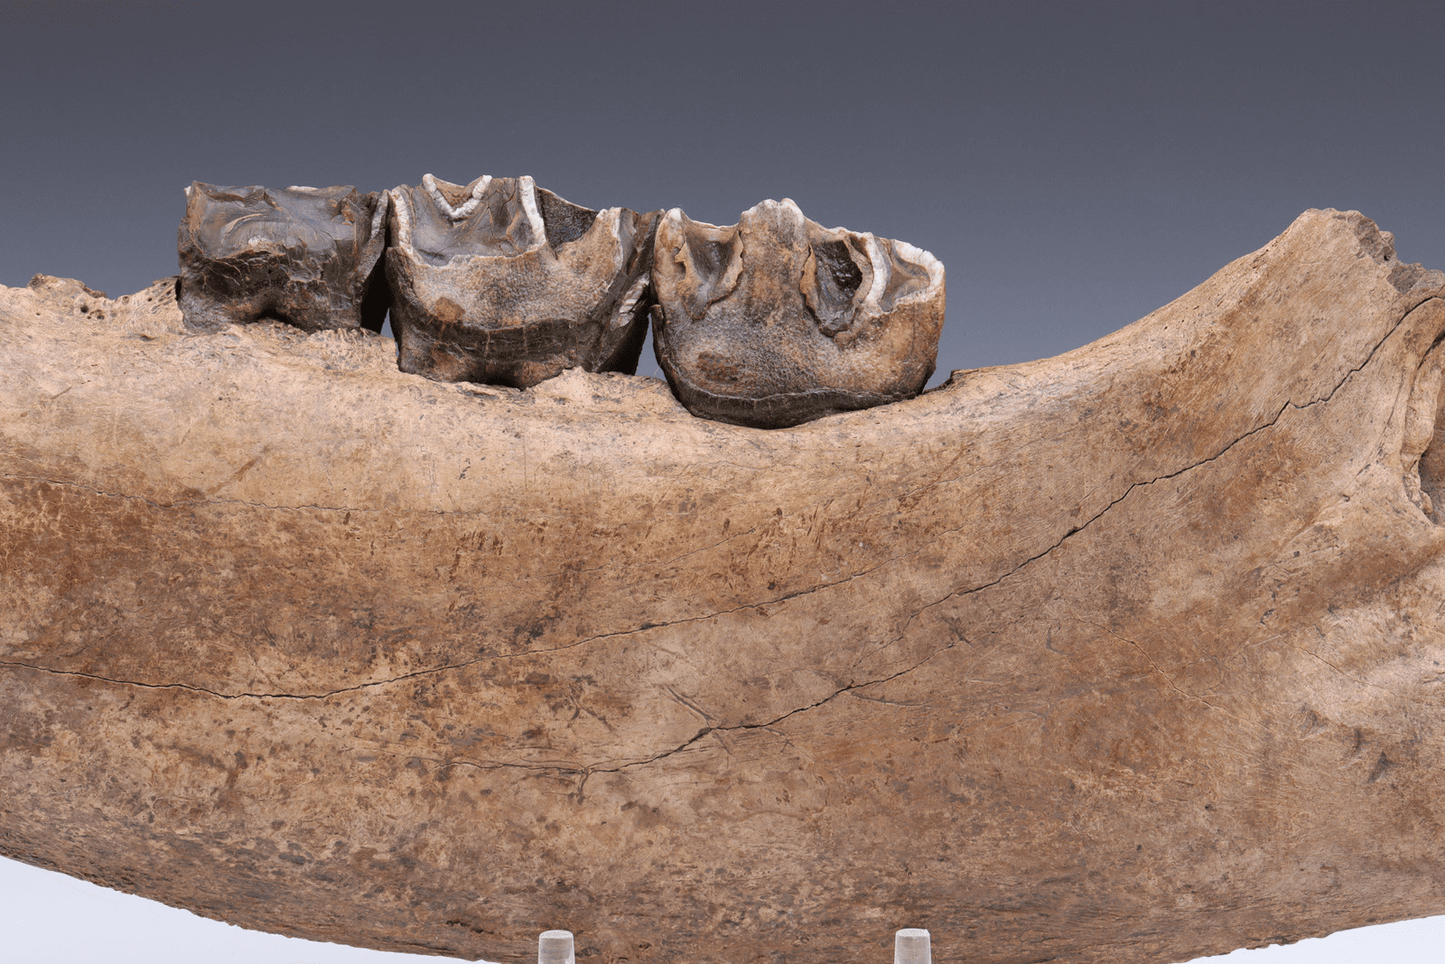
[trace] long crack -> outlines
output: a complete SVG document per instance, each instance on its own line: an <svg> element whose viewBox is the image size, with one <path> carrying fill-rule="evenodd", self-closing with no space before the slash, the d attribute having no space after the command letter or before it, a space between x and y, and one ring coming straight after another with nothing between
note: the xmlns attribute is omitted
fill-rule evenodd
<svg viewBox="0 0 1445 964"><path fill-rule="evenodd" d="M818 708L845 694L866 687L888 683L916 670L942 652L953 648L954 644L950 643L935 650L914 664L885 677L850 684L840 687L826 697L783 714L769 721L758 723L742 723L705 726L690 739L675 747L645 760L624 764L611 768L595 768L590 772L616 772L636 766L643 766L678 753L714 732L728 732L742 730L769 729L796 715Z"/></svg>
<svg viewBox="0 0 1445 964"><path fill-rule="evenodd" d="M796 715L816 709L843 695L868 687L890 682L916 670L940 653L954 648L954 642L936 649L913 664L885 677L851 683L836 689L825 697L762 722L707 725L683 743L648 758L607 767L596 767L566 763L481 762L462 760L434 760L435 765L428 772L447 767L458 766L481 770L510 769L581 775L583 784L593 773L613 773L650 764L683 751L710 734L744 730L769 729ZM26 669L54 675L78 677L104 682L153 689L183 689L222 699L259 698L318 700L340 693L402 680L440 670L420 671L393 679L346 688L326 694L307 695L283 694L224 694L191 684L177 683L155 684L113 679L93 674L56 670L13 661L0 661L0 666Z"/></svg>
<svg viewBox="0 0 1445 964"><path fill-rule="evenodd" d="M636 767L646 766L686 750L710 734L772 728L792 717L818 708L844 695L863 688L888 683L914 671L941 653L954 648L954 643L950 643L931 652L910 666L884 677L851 683L836 689L827 696L763 722L706 725L684 742L647 758L606 767L553 763L480 762L461 760L433 761L438 764L432 770L453 766L461 766L484 770L511 768L581 775L583 784L593 774L619 772Z"/></svg>
<svg viewBox="0 0 1445 964"><path fill-rule="evenodd" d="M110 684L150 689L176 689L189 691L224 700L255 699L320 700L351 692L398 683L409 679L463 668L489 659L508 658L504 656L479 657L465 661L416 671L381 680L375 680L314 694L299 694L276 692L253 692L227 693L194 684L177 682L155 683L138 680L117 678L77 671L56 669L20 661L0 660L0 667L28 670L52 675L81 678Z"/></svg>
<svg viewBox="0 0 1445 964"><path fill-rule="evenodd" d="M60 480L41 475L22 475L0 472L0 480L9 481L39 483L75 489L110 499L133 502L164 510L190 507L235 505L278 511L292 511L311 510L333 513L380 513L380 509L312 504L288 505L209 497L202 499L180 499L168 502L158 501L142 496L109 491L72 480Z"/></svg>
<svg viewBox="0 0 1445 964"><path fill-rule="evenodd" d="M1133 482L1117 497L1084 522L1071 528L1053 544L1023 561L991 581L974 587L955 590L920 609L920 613L943 603L952 598L974 594L996 586L1041 559L1059 549L1066 541L1086 529L1127 498L1136 489L1170 480L1222 458L1238 445L1253 436L1274 426L1288 410L1303 411L1314 406L1327 403L1355 376L1367 367L1381 348L1395 333L1410 315L1422 305L1436 297L1430 296L1408 309L1379 340L1359 365L1347 371L1330 391L1324 395L1301 404L1288 399L1272 417L1234 439L1213 455L1175 470L1144 481Z"/></svg>
<svg viewBox="0 0 1445 964"><path fill-rule="evenodd" d="M577 648L605 638L626 637L658 629L714 619L737 612L778 605L862 578L921 551L956 530L945 530L923 545L837 580L821 583L765 600L662 623L648 623L633 629L591 636L553 649L485 656L314 694L251 692L228 694L187 683L149 683L53 669L20 662L0 661L0 666L23 668L60 675L69 675L117 684L153 688L175 688L189 690L220 698L324 699L349 692L388 685L423 676L458 670L489 660L548 654ZM1057 550L1070 539L1091 526L1138 489L1173 479L1217 460L1254 435L1273 427L1288 410L1301 411L1328 402L1356 375L1363 371L1414 311L1439 296L1430 295L1408 308L1376 343L1359 365L1349 369L1326 394L1301 404L1287 399L1272 417L1232 440L1211 456L1147 480L1131 482L1123 492L1082 523L1072 527L1049 546L995 578L981 585L953 590L913 612L905 622L905 630L920 614L951 599L975 594L994 587ZM0 478L41 481L84 489L108 497L137 500L162 509L203 503L196 501L157 503L138 496L110 493L77 483L2 474ZM319 505L279 506L231 500L207 500L207 504L240 504L271 509L315 509L323 511L379 511L341 509ZM705 728L683 747L711 732L713 728Z"/></svg>

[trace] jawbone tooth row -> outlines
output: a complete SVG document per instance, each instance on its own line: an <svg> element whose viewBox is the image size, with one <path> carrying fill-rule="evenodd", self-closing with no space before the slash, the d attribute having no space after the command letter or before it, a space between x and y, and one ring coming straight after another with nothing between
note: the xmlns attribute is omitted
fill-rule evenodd
<svg viewBox="0 0 1445 964"><path fill-rule="evenodd" d="M813 223L790 200L761 202L728 228L692 221L678 209L641 214L621 207L594 212L535 186L533 179L484 176L462 186L427 175L421 185L360 196L353 187L269 189L192 184L179 234L181 307L188 326L205 330L272 317L308 330L363 327L378 331L389 309L402 370L436 379L528 387L570 368L634 373L650 317L658 361L676 397L694 415L745 426L775 429L919 394L934 368L945 308L944 268L932 255L909 244Z"/></svg>

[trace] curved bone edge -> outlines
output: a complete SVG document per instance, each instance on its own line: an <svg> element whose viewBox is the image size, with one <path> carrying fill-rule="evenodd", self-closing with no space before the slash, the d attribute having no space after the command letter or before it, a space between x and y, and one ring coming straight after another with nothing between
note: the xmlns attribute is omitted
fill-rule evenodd
<svg viewBox="0 0 1445 964"><path fill-rule="evenodd" d="M616 207L594 212L534 186L532 180L482 177L466 188L429 177L422 192L400 186L388 193L392 210L392 245L385 260L401 370L445 381L468 381L526 388L569 368L634 373L643 343L651 299L647 282L656 217ZM509 255L465 252L466 233L456 235L461 248L443 260L421 254L416 247L416 204L424 202L439 210L461 233L471 229L467 219L493 216L479 204L464 216L448 197L485 201L487 191L516 194L527 222L530 241Z"/></svg>
<svg viewBox="0 0 1445 964"><path fill-rule="evenodd" d="M269 317L308 331L363 327L379 332L387 311L388 299L379 265L384 248L384 196L373 193L362 195L349 185L324 188L292 187L277 191L258 186L222 187L195 182L186 189L187 209L178 230L181 311L190 328L213 331L230 324L249 324ZM326 224L292 208L309 199L334 199L345 212L345 219ZM248 219L275 211L285 215L280 232L263 221L251 242L234 242L231 231ZM349 227L338 231L335 225L349 223Z"/></svg>
<svg viewBox="0 0 1445 964"><path fill-rule="evenodd" d="M185 335L168 282L114 301L54 278L0 296L0 852L251 927L374 947L511 961L535 952L538 921L567 921L582 956L604 961L855 960L903 926L926 925L938 950L971 961L1165 962L1445 910L1445 857L1437 839L1445 798L1445 710L1440 699L1445 530L1411 498L1405 463L1417 461L1428 493L1440 430L1433 348L1445 333L1445 276L1396 261L1384 235L1358 213L1316 212L1148 318L1073 353L1024 365L957 373L945 387L908 401L766 434L688 417L656 380L570 372L527 391L448 385L398 373L383 339L259 326Z"/></svg>
<svg viewBox="0 0 1445 964"><path fill-rule="evenodd" d="M933 373L946 296L943 266L931 254L909 245L841 229L826 229L805 218L793 201L765 201L743 213L737 226L725 227L692 222L678 208L668 212L659 229L652 281L659 308L653 312L654 347L660 366L679 400L697 416L757 428L788 427L842 411L862 409L916 396ZM838 271L851 272L851 289L837 284Z"/></svg>

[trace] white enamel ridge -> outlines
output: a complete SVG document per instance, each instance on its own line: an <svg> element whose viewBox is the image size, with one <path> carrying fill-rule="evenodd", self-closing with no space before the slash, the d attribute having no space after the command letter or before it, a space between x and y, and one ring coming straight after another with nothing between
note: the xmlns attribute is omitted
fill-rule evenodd
<svg viewBox="0 0 1445 964"><path fill-rule="evenodd" d="M398 246L409 249L412 245L412 222L410 204L409 200L402 192L394 190L386 190L385 195L390 207L395 212L396 220L396 241Z"/></svg>
<svg viewBox="0 0 1445 964"><path fill-rule="evenodd" d="M438 209L450 220L454 222L463 220L475 212L487 187L492 179L490 175L483 175L472 183L469 199L454 207L446 198L438 186L437 180L430 172L423 176L422 185Z"/></svg>
<svg viewBox="0 0 1445 964"><path fill-rule="evenodd" d="M634 313L638 303L647 288L649 281L648 273L643 273L632 285L628 290L614 312L610 322L611 327L620 327L628 322Z"/></svg>
<svg viewBox="0 0 1445 964"><path fill-rule="evenodd" d="M872 270L872 282L869 291L864 300L864 305L872 307L879 306L891 273L891 265L876 237L871 232L859 235L864 242Z"/></svg>
<svg viewBox="0 0 1445 964"><path fill-rule="evenodd" d="M922 291L899 298L899 304L923 300L932 296L933 292L945 282L945 266L929 252L903 241L895 240L891 242L896 256L905 261L924 267L928 275L928 286Z"/></svg>
<svg viewBox="0 0 1445 964"><path fill-rule="evenodd" d="M545 226L542 219L537 205L535 184L532 177L525 175L518 178L518 182L522 204L533 233L533 247L539 246L546 238Z"/></svg>
<svg viewBox="0 0 1445 964"><path fill-rule="evenodd" d="M372 218L369 237L373 239L381 237L391 197L391 191L382 191Z"/></svg>

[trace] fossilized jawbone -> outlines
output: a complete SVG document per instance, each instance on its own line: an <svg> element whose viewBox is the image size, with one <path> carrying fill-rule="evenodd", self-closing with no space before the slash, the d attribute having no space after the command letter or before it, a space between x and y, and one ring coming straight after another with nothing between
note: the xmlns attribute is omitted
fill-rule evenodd
<svg viewBox="0 0 1445 964"><path fill-rule="evenodd" d="M116 300L51 277L0 297L0 853L248 926L380 948L521 961L551 921L575 931L580 960L640 964L885 960L895 928L923 922L944 954L974 963L1154 964L1445 909L1445 401L1445 275L1398 261L1389 236L1358 213L1309 211L1278 238L1137 323L1056 359L964 372L916 399L772 434L689 418L656 380L569 372L528 392L465 388L398 373L392 343L357 332L304 333L257 324L224 336L182 331L169 282Z"/></svg>
<svg viewBox="0 0 1445 964"><path fill-rule="evenodd" d="M737 424L771 428L793 425L836 412L863 408L916 396L933 372L944 315L944 266L930 254L906 243L840 229L827 229L806 218L792 200L763 202L742 214L737 226L721 227L690 220L678 209L670 210L659 224L652 275L657 302L653 312L656 358L680 401L695 415Z"/></svg>
<svg viewBox="0 0 1445 964"><path fill-rule="evenodd" d="M187 326L210 331L231 323L246 324L270 316L306 330L365 327L379 332L388 309L378 267L384 247L383 221L385 208L378 193L360 194L351 186L273 190L258 186L224 187L196 182L186 189L187 207L178 232L180 306Z"/></svg>
<svg viewBox="0 0 1445 964"><path fill-rule="evenodd" d="M400 369L444 381L469 381L528 387L570 368L634 373L646 331L648 269L655 217L616 207L594 212L534 186L533 179L481 177L464 187L427 176L420 187L398 187L389 192L391 239L385 266L392 293L392 325L398 341Z"/></svg>

